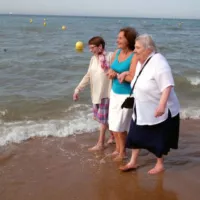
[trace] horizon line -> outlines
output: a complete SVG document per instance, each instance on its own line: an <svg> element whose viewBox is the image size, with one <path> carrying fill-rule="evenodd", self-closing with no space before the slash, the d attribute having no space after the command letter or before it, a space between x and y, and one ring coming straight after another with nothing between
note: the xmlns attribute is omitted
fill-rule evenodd
<svg viewBox="0 0 200 200"><path fill-rule="evenodd" d="M38 16L55 17L80 17L97 18L128 18L145 19L164 19L181 20L199 20L200 18L189 18L173 17L148 17L126 16L103 16L87 15L72 15L56 14L30 14L16 13L14 14L11 12L7 13L0 13L0 16L4 15L5 16Z"/></svg>

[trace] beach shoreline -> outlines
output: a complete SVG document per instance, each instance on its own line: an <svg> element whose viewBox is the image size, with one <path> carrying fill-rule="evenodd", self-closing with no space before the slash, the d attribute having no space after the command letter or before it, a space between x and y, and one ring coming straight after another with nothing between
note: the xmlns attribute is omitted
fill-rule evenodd
<svg viewBox="0 0 200 200"><path fill-rule="evenodd" d="M1 149L0 164L0 200L20 200L24 199L29 200L35 199L40 200L66 199L71 200L87 199L100 200L110 200L114 199L119 200L133 199L146 200L150 199L157 200L163 199L172 200L196 200L199 194L200 182L198 178L200 175L200 146L199 148L200 137L199 133L200 127L200 120L181 120L181 125L179 149L171 151L165 159L166 172L156 175L148 175L147 171L154 165L155 159L152 155L146 152L142 152L139 158L139 164L142 166L136 171L125 173L120 172L118 168L121 163L116 163L107 155L114 150L114 145L109 146L102 152L91 153L86 150L95 143L99 133L88 133L79 135L75 135L64 138L46 137L38 138L38 137L30 139L19 144L10 144ZM128 156L131 156L129 151Z"/></svg>

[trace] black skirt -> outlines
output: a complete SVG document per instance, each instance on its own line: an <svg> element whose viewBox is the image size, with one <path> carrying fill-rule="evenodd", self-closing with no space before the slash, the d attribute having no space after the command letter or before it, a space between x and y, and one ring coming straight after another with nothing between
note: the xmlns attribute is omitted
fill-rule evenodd
<svg viewBox="0 0 200 200"><path fill-rule="evenodd" d="M147 125L143 125L141 126L136 124L136 122L132 120L126 142L126 148L133 149L146 149L151 152L157 157L160 158L164 155L167 155L171 148L174 149L178 149L179 132L180 118L179 114L174 117L171 117L171 114L169 110L168 118L164 122L154 125L151 126Z"/></svg>

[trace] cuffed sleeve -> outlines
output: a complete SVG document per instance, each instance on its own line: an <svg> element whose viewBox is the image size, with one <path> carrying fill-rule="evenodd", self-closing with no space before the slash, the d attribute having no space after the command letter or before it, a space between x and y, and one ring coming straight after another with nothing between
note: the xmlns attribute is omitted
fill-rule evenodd
<svg viewBox="0 0 200 200"><path fill-rule="evenodd" d="M92 60L92 58L91 58L88 70L87 72L82 79L78 85L75 89L74 92L78 94L81 90L82 90L89 84L90 80L90 71Z"/></svg>

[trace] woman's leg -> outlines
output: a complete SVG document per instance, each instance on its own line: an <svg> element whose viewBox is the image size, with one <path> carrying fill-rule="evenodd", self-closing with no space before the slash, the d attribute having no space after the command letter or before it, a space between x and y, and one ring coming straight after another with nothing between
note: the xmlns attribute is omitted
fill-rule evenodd
<svg viewBox="0 0 200 200"><path fill-rule="evenodd" d="M122 161L125 156L125 145L127 134L127 132L119 132L117 133L118 135L119 151L119 152L118 156L113 160L115 161Z"/></svg>
<svg viewBox="0 0 200 200"><path fill-rule="evenodd" d="M104 124L100 124L100 129L99 138L97 143L94 147L87 149L90 151L95 151L104 149L105 134L107 129L108 129L108 125Z"/></svg>
<svg viewBox="0 0 200 200"><path fill-rule="evenodd" d="M114 135L112 131L108 131L110 132L110 136L107 142L107 144L114 144L115 143L115 139Z"/></svg>
<svg viewBox="0 0 200 200"><path fill-rule="evenodd" d="M164 171L164 163L163 158L157 158L157 160L156 164L154 168L148 171L148 174L156 174L161 172Z"/></svg>
<svg viewBox="0 0 200 200"><path fill-rule="evenodd" d="M122 161L125 156L125 145L127 134L127 132L118 132L118 138L119 148L119 152L118 156L113 160L115 161Z"/></svg>
<svg viewBox="0 0 200 200"><path fill-rule="evenodd" d="M130 161L124 166L121 166L119 169L123 171L128 171L134 169L135 169L139 166L137 164L137 160L139 153L139 149L133 149L132 152Z"/></svg>
<svg viewBox="0 0 200 200"><path fill-rule="evenodd" d="M123 132L119 134L119 139L120 137L119 141L120 139L120 151L119 156L123 158L124 156L125 158L126 151L125 153L126 149L125 151L125 146L127 134L127 132Z"/></svg>
<svg viewBox="0 0 200 200"><path fill-rule="evenodd" d="M112 152L112 156L117 156L119 154L120 148L119 141L119 137L118 132L113 132L113 134L115 139L116 147L113 153Z"/></svg>

